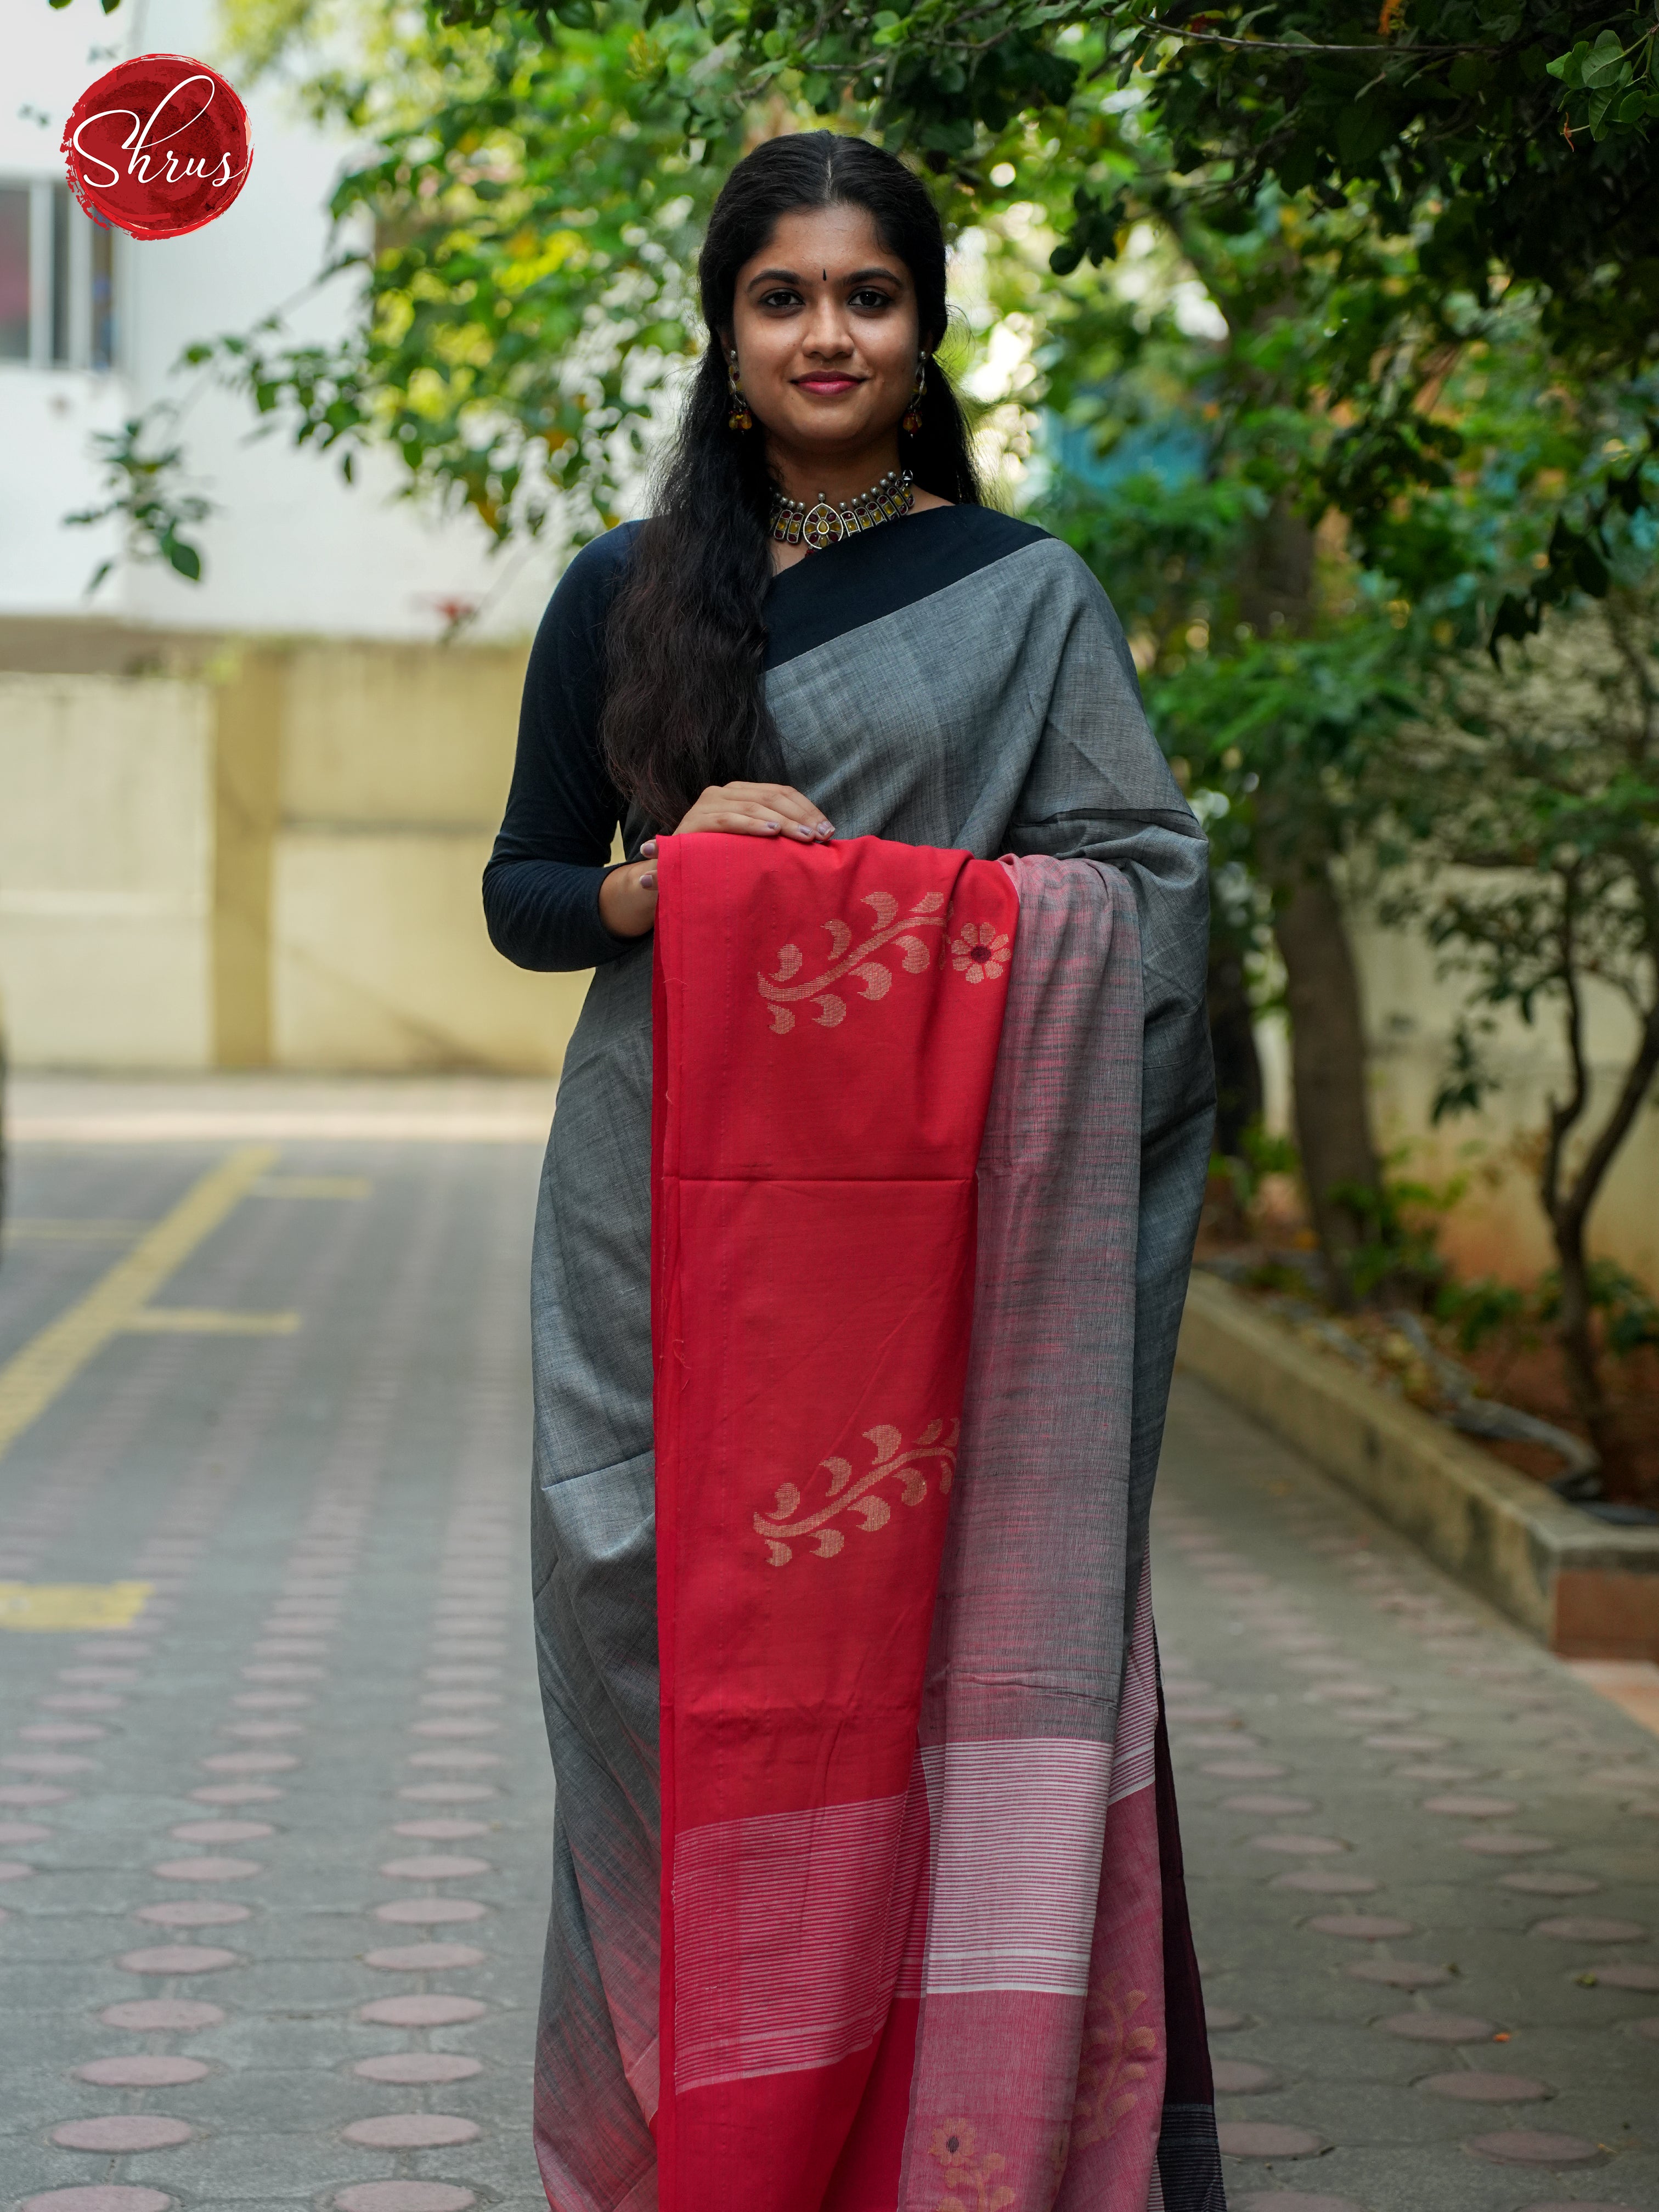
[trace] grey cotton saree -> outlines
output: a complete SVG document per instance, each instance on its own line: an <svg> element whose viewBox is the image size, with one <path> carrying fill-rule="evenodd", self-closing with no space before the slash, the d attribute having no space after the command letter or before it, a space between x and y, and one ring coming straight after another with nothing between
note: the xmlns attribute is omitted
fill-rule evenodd
<svg viewBox="0 0 1659 2212"><path fill-rule="evenodd" d="M1217 2212L1222 2200L1146 1598L1147 1516L1185 1279L1208 1153L1211 1097L1204 1014L1206 859L1202 839L1146 729L1121 631L1096 582L1067 548L984 510L945 509L849 542L784 574L772 593L768 691L790 780L824 807L842 836L1024 860L1018 936L980 1170L978 1274L958 1489L939 1575L933 1653L917 1725L921 1802L947 1835L951 1795L995 1743L1092 1742L1098 1958L1066 1981L1072 2025L1043 2045L1049 2075L1071 2036L1071 2079L1031 2094L1066 2116L1042 2155L993 2166L986 2135L951 2130L974 2094L969 2039L929 2087L927 2007L943 2021L948 1970L918 1961L923 2023L914 2091L945 2115L931 2130L915 2114L902 2182L883 2200L819 2195L839 2212L962 2204ZM658 2168L661 1818L651 1302L652 947L644 945L598 971L568 1057L544 1181L532 1293L537 1378L534 1585L543 1693L558 1784L554 1884L537 2069L537 2153L556 2212L610 2212L703 2201ZM1137 1855L1159 1899L1161 2031L1109 1959L1116 1869ZM1088 1382L1070 1421L1031 1423L1054 1362ZM1042 1784L1025 1753L1015 1801Z"/></svg>

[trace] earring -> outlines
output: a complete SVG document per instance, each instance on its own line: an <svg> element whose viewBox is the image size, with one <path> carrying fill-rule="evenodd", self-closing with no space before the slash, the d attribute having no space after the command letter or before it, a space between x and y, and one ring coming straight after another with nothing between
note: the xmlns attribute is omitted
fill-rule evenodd
<svg viewBox="0 0 1659 2212"><path fill-rule="evenodd" d="M921 406L926 390L926 356L919 357L915 385L909 404L902 420L902 428L907 434L914 436L920 432L922 426Z"/></svg>
<svg viewBox="0 0 1659 2212"><path fill-rule="evenodd" d="M728 366L728 386L730 397L730 410L728 415L728 429L744 433L754 427L754 419L738 380L737 368L737 355L734 349L730 356Z"/></svg>

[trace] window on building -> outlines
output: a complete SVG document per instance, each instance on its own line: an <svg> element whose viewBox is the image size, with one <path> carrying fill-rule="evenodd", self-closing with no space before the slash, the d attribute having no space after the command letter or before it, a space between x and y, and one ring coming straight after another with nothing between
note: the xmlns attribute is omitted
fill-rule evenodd
<svg viewBox="0 0 1659 2212"><path fill-rule="evenodd" d="M64 183L38 179L0 182L0 361L106 370L114 365L117 344L115 270L112 232L87 217Z"/></svg>

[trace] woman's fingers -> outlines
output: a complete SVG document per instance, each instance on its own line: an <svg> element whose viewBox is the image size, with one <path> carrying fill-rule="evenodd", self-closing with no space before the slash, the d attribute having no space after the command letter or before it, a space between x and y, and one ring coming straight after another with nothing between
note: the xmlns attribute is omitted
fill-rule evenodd
<svg viewBox="0 0 1659 2212"><path fill-rule="evenodd" d="M599 895L599 920L614 937L634 938L645 936L654 925L658 898L656 867L653 863L633 863L611 869L601 879Z"/></svg>
<svg viewBox="0 0 1659 2212"><path fill-rule="evenodd" d="M677 835L710 831L786 837L799 842L820 842L833 834L833 828L819 809L791 787L739 782L707 788L680 823Z"/></svg>

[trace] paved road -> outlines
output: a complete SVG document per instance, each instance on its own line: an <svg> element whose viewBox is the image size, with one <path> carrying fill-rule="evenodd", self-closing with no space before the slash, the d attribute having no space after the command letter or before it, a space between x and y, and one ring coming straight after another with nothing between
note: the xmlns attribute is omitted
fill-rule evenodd
<svg viewBox="0 0 1659 2212"><path fill-rule="evenodd" d="M361 1091L339 1112L318 1091L280 1113L234 1085L191 1115L43 1093L15 1160L15 1234L0 1267L0 1898L1 2203L87 2212L302 2206L349 2212L539 2211L526 2115L552 1794L533 1691L523 1555L526 1414L522 1297L537 1163L536 1103L432 1091L394 1116ZM1160 1508L1158 1577L1200 1948L1210 1976L1234 2203L1312 2212L1498 2212L1580 2201L1659 2212L1659 1969L1653 1945L1659 1743L1195 1388L1178 1392Z"/></svg>

